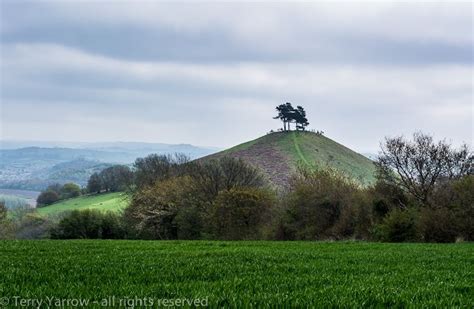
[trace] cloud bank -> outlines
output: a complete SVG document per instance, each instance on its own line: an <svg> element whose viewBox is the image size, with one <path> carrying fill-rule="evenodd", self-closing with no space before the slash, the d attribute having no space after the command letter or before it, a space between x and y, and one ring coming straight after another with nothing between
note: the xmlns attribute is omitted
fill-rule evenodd
<svg viewBox="0 0 474 309"><path fill-rule="evenodd" d="M456 143L473 141L472 31L472 8L470 3L376 4L323 3L319 4L283 3L233 4L201 3L163 4L149 1L111 2L31 2L3 1L1 9L1 114L3 139L20 139L89 141L122 140L188 143L226 147L251 139L279 126L272 118L275 105L286 101L305 106L312 128L325 131L328 136L359 151L376 151L383 137L423 130L440 138L447 137Z"/></svg>

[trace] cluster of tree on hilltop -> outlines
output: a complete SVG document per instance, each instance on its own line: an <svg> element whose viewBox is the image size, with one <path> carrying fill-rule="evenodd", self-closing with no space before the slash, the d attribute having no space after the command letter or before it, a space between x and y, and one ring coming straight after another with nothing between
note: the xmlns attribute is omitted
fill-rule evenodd
<svg viewBox="0 0 474 309"><path fill-rule="evenodd" d="M309 124L308 120L306 117L306 113L303 107L298 105L296 109L289 102L276 106L276 111L279 113L273 119L280 119L283 123L283 131L287 131L291 130L290 124L294 122L296 126L296 130L300 130L304 131Z"/></svg>

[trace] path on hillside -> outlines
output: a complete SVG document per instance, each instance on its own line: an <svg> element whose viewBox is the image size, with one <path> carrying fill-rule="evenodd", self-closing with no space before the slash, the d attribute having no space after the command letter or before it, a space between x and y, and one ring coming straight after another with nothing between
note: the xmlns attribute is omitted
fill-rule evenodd
<svg viewBox="0 0 474 309"><path fill-rule="evenodd" d="M306 165L311 166L311 165L307 160L303 154L299 146L297 139L296 132L292 132L292 136L294 143L295 148L297 153L299 157Z"/></svg>

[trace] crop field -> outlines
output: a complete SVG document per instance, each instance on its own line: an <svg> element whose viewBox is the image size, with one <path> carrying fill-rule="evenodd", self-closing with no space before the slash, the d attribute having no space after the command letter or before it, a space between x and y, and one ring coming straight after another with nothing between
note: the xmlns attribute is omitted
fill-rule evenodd
<svg viewBox="0 0 474 309"><path fill-rule="evenodd" d="M103 194L82 196L62 201L48 206L42 207L37 209L38 213L42 215L48 215L60 213L65 211L69 211L79 209L97 209L105 211L119 211L126 207L127 203L126 194L115 192L117 193L107 193Z"/></svg>
<svg viewBox="0 0 474 309"><path fill-rule="evenodd" d="M0 241L0 300L11 305L18 300L77 299L89 301L88 306L98 307L113 296L114 301L134 299L136 305L141 298L154 299L149 304L157 304L158 300L169 299L205 300L209 306L230 306L234 307L271 305L278 306L357 307L474 307L474 244L396 244L341 242L336 243L318 242L228 242L206 241L107 241L75 240L71 241Z"/></svg>

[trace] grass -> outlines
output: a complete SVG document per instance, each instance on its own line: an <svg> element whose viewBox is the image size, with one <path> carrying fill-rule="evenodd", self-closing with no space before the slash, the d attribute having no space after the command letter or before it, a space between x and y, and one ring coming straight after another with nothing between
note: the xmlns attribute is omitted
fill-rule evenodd
<svg viewBox="0 0 474 309"><path fill-rule="evenodd" d="M93 195L88 195L61 201L52 205L44 207L38 208L37 210L40 215L48 215L60 213L65 211L69 211L79 209L97 209L105 211L118 211L124 208L127 204L126 194L115 192L113 193L108 193Z"/></svg>
<svg viewBox="0 0 474 309"><path fill-rule="evenodd" d="M0 241L0 297L14 297L44 299L51 296L59 299L79 298L99 301L112 295L118 298L150 297L156 299L207 298L210 306L217 307L283 306L288 307L469 307L474 306L474 244L412 244L289 242L227 242L193 241L76 241Z"/></svg>

